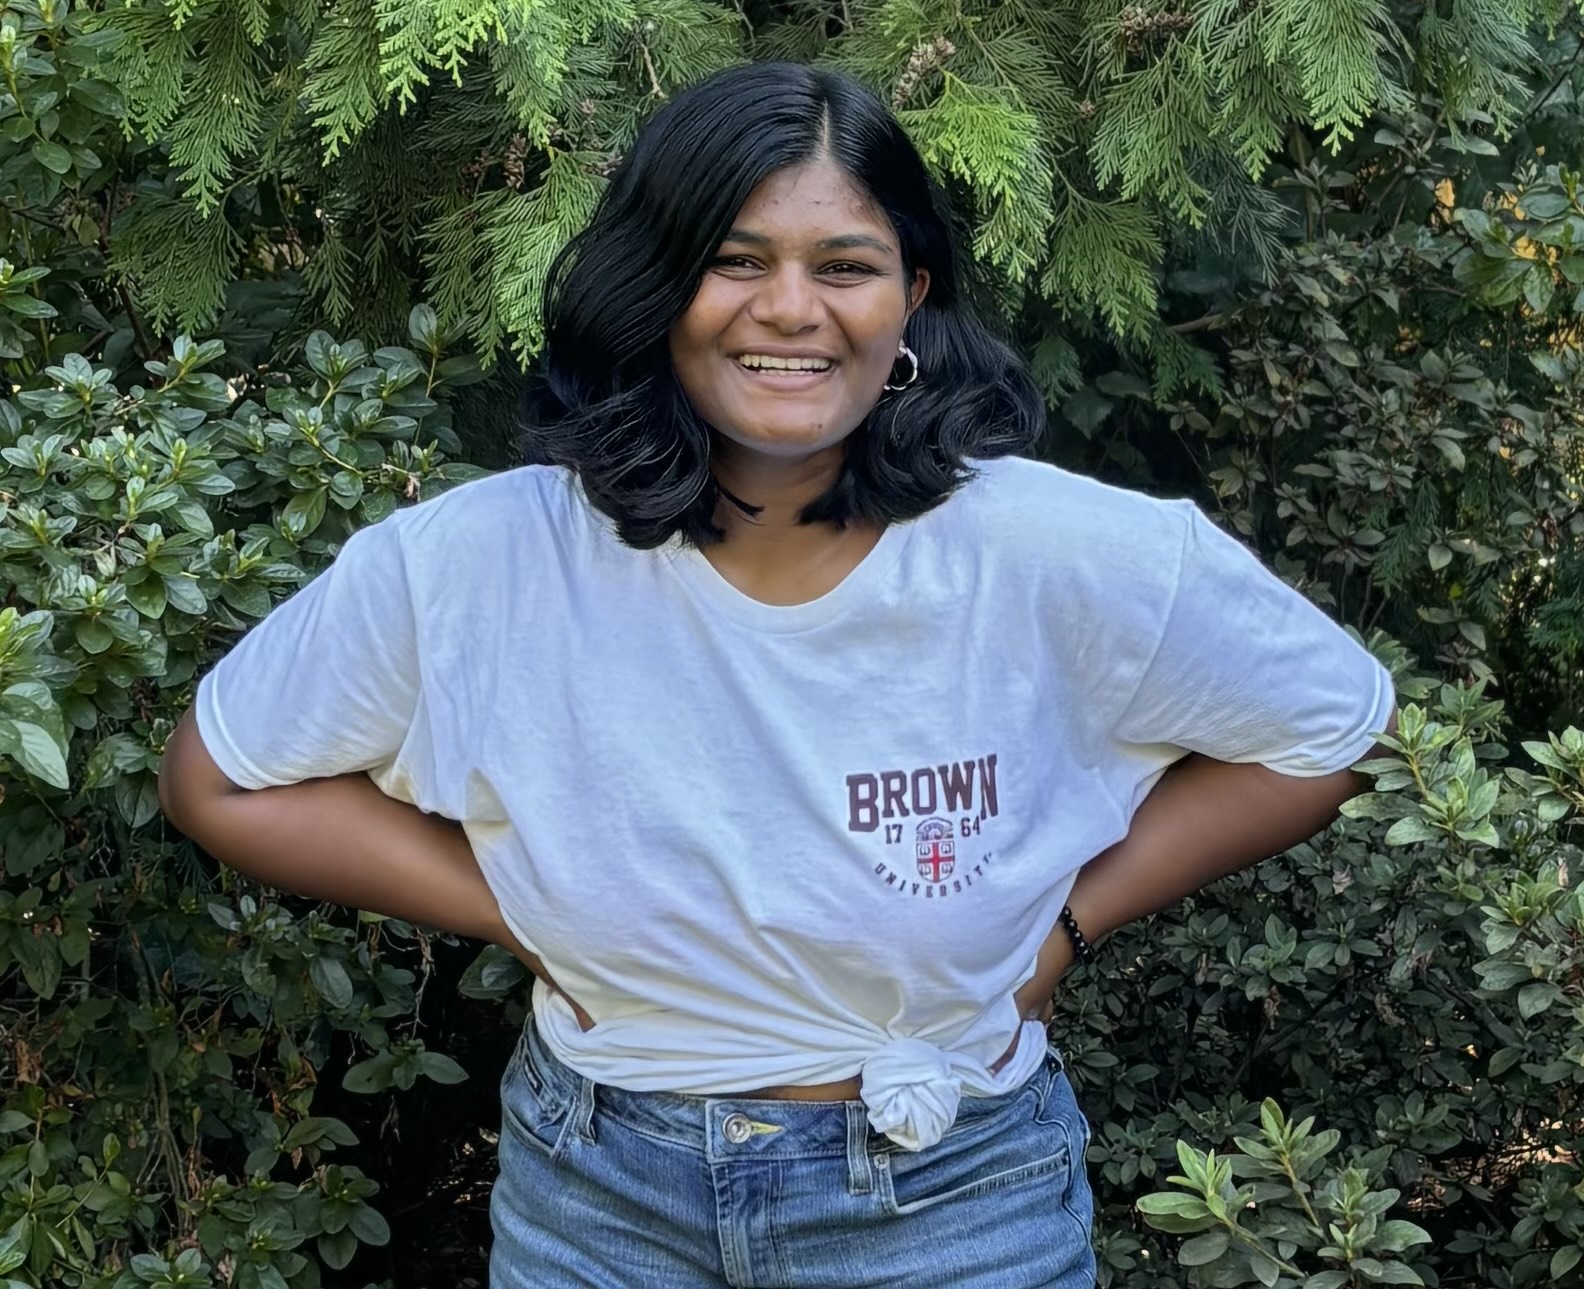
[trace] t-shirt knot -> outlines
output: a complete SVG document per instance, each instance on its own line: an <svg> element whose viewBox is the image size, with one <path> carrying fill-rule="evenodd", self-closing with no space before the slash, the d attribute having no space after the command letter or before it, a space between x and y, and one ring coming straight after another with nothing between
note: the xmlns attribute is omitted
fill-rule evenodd
<svg viewBox="0 0 1584 1289"><path fill-rule="evenodd" d="M955 1120L962 1093L962 1080L940 1048L916 1038L896 1038L873 1051L862 1066L862 1098L867 1106L871 1125L907 1151L920 1151L936 1144Z"/></svg>

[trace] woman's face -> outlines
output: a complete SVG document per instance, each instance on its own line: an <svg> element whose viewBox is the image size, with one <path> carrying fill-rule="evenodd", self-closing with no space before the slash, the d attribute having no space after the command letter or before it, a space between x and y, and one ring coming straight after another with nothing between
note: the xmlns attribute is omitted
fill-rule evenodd
<svg viewBox="0 0 1584 1289"><path fill-rule="evenodd" d="M743 205L688 308L669 334L671 360L690 402L707 423L736 445L770 456L803 457L839 443L855 429L876 403L897 359L905 321L928 290L927 272L906 281L898 241L888 219L836 164L823 159L780 170L758 185Z"/></svg>

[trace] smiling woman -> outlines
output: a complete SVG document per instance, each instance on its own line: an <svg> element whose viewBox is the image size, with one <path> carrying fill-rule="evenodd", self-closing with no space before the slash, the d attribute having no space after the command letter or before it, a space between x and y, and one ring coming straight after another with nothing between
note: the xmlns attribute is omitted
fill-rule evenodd
<svg viewBox="0 0 1584 1289"><path fill-rule="evenodd" d="M206 677L165 758L161 800L178 823L217 857L278 886L495 940L535 971L534 1014L505 1077L491 1281L499 1289L906 1286L910 1289L1086 1289L1093 1284L1085 1121L1044 1024L1061 971L1104 933L1315 832L1360 785L1349 770L1391 718L1391 678L1365 651L1185 502L1161 502L1026 460L1043 408L1024 367L967 309L940 200L915 149L883 106L846 77L791 65L733 69L678 96L648 124L546 287L547 352L524 409L537 464L458 487L355 534L327 573L274 612Z"/></svg>
<svg viewBox="0 0 1584 1289"><path fill-rule="evenodd" d="M698 415L738 448L778 457L822 452L846 440L875 406L900 354L906 322L926 296L931 276L925 267L906 272L897 240L883 209L836 162L822 157L773 173L749 195L703 277L695 297L670 334L670 361Z"/></svg>
<svg viewBox="0 0 1584 1289"><path fill-rule="evenodd" d="M870 533L928 511L968 477L967 461L1027 450L1044 427L1044 405L1023 364L979 323L964 298L942 197L896 120L866 91L842 75L787 64L766 64L737 70L667 104L642 132L587 229L569 243L549 277L542 381L528 391L526 417L535 454L576 471L591 502L612 518L625 542L647 548L676 537L705 548L726 538L720 492L743 498L754 454L804 459L818 453L830 485L798 507L807 525L862 524Z"/></svg>

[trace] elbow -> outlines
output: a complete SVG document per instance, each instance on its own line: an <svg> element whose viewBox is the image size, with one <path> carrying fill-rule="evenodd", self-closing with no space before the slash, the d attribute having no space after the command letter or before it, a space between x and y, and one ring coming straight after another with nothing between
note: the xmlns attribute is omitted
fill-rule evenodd
<svg viewBox="0 0 1584 1289"><path fill-rule="evenodd" d="M180 789L177 772L173 771L168 744L167 751L162 761L157 778L157 796L160 809L165 818L176 827L184 831L182 819L183 795Z"/></svg>
<svg viewBox="0 0 1584 1289"><path fill-rule="evenodd" d="M199 841L208 807L242 791L225 776L207 752L197 729L193 713L190 708L183 716L167 741L157 779L157 797L162 812L168 821L188 836Z"/></svg>
<svg viewBox="0 0 1584 1289"><path fill-rule="evenodd" d="M1361 762L1395 755L1394 750L1386 744L1377 742L1358 760ZM1398 712L1394 705L1382 732L1387 737L1395 737L1398 729Z"/></svg>
<svg viewBox="0 0 1584 1289"><path fill-rule="evenodd" d="M168 740L157 777L157 797L161 812L169 822L184 833L189 832L191 797L183 772L184 755L181 747L186 721L190 718L184 717L182 723Z"/></svg>

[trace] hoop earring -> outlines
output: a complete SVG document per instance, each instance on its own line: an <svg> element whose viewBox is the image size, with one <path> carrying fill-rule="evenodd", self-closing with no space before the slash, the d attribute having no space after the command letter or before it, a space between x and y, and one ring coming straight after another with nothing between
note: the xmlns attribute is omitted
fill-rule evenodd
<svg viewBox="0 0 1584 1289"><path fill-rule="evenodd" d="M895 384L888 382L882 387L886 390L897 391L902 390L912 385L919 378L920 368L918 358L910 348L904 343L899 343L899 357L905 357L912 363L912 370L908 378L899 384Z"/></svg>

